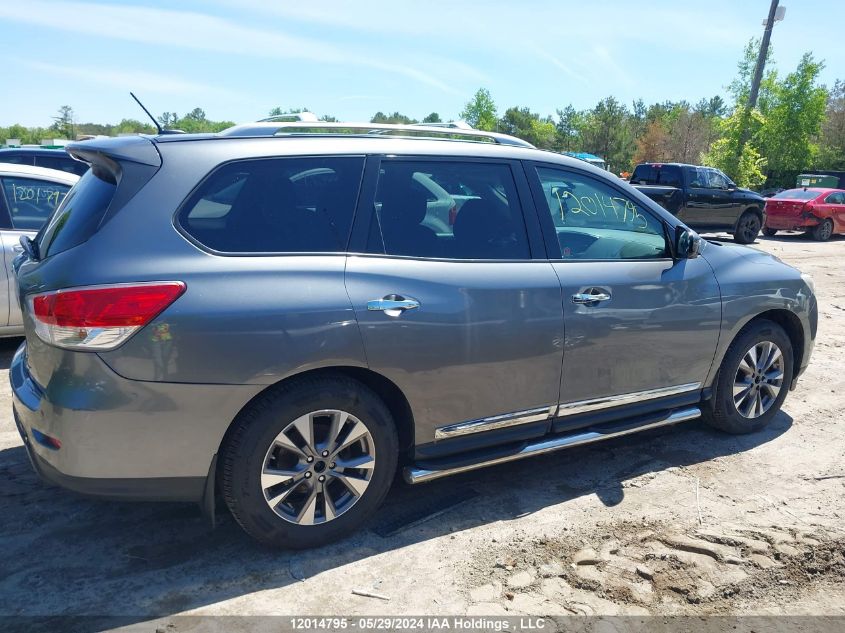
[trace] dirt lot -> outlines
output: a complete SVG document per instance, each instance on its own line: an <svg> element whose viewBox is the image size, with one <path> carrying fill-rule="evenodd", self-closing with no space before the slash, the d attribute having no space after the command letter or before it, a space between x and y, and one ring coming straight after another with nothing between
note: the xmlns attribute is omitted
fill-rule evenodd
<svg viewBox="0 0 845 633"><path fill-rule="evenodd" d="M845 385L845 237L821 245L795 234L759 241L757 246L814 275L820 302L819 334L810 368L769 429L751 436L733 437L715 433L696 423L480 471L415 488L397 484L369 528L338 544L314 551L295 553L266 551L252 544L225 514L212 532L193 505L121 504L92 501L41 484L32 472L11 418L6 368L18 341L1 342L0 420L0 593L4 615L112 614L130 616L136 622L179 614L706 614L845 614L845 426L842 419ZM353 595L355 589L384 595L389 600Z"/></svg>

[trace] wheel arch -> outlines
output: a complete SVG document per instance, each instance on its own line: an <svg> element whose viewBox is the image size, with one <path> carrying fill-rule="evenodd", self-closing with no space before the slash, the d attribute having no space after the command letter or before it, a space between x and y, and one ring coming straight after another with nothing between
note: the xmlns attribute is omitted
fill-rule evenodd
<svg viewBox="0 0 845 633"><path fill-rule="evenodd" d="M784 329L791 343L793 354L793 375L797 375L802 363L805 346L805 333L800 318L790 310L784 309L771 309L755 315L747 320L736 332L732 338L731 343L750 325L756 322L766 320L776 323ZM724 358L724 353L719 365Z"/></svg>
<svg viewBox="0 0 845 633"><path fill-rule="evenodd" d="M738 215L735 221L734 225L733 230L736 231L740 220L746 213L751 212L757 215L760 221L762 229L764 224L763 209L759 206L755 204L751 204L742 209L742 210Z"/></svg>
<svg viewBox="0 0 845 633"><path fill-rule="evenodd" d="M350 366L328 366L302 371L288 376L274 383L268 385L244 404L229 424L218 446L218 454L227 440L237 418L243 410L262 397L269 391L298 380L305 378L338 376L351 379L362 384L370 389L383 400L394 420L398 435L400 452L399 459L400 465L403 461L403 456L411 454L414 442L414 424L413 415L409 402L399 387L393 382L382 375L367 368Z"/></svg>

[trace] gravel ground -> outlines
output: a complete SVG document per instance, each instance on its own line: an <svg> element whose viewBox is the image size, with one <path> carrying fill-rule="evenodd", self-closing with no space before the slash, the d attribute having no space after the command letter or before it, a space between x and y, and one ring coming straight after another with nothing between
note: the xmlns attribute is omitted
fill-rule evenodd
<svg viewBox="0 0 845 633"><path fill-rule="evenodd" d="M845 458L845 426L842 422L845 383L845 237L818 244L796 234L780 234L755 245L814 275L820 304L819 332L812 364L770 427L752 436L734 437L712 432L697 422L484 470L413 488L398 483L369 527L339 544L308 552L274 552L257 547L222 513L216 530L209 529L194 505L109 503L85 499L41 483L31 471L12 419L6 368L19 341L0 341L0 517L0 539L4 552L0 565L0 615L124 615L136 623L183 614L520 614L543 615L584 614L814 614L845 615ZM454 504L446 512L396 531L392 520L435 509L444 501ZM390 600L354 595L353 589L379 594Z"/></svg>

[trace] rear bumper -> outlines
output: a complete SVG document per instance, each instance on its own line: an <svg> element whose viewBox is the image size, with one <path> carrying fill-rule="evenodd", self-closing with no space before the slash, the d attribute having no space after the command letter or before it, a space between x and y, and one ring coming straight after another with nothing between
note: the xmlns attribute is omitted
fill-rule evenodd
<svg viewBox="0 0 845 633"><path fill-rule="evenodd" d="M770 215L766 217L765 227L777 230L804 230L815 227L819 224L818 218L812 217L806 218L790 216L774 216Z"/></svg>
<svg viewBox="0 0 845 633"><path fill-rule="evenodd" d="M229 424L243 405L254 395L255 387L138 382L125 379L112 372L94 353L70 353L68 372L56 373L46 388L39 386L28 372L25 342L15 354L10 369L14 418L35 471L44 480L83 494L114 499L196 501L202 498L209 467ZM60 441L60 448L51 447L44 436Z"/></svg>

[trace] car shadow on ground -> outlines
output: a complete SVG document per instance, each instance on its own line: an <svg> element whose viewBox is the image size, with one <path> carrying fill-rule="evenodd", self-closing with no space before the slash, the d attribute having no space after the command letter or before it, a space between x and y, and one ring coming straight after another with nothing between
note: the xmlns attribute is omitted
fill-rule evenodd
<svg viewBox="0 0 845 633"><path fill-rule="evenodd" d="M625 482L644 474L708 461L720 456L741 453L771 441L790 429L793 419L782 411L764 430L744 437L714 433L698 421L463 474L412 488L397 479L385 503L366 527L341 542L305 552L271 551L252 542L221 507L216 528L212 529L193 504L119 503L87 499L40 482L32 470L22 445L0 451L0 534L4 562L0 570L0 594L8 597L0 614L23 616L120 615L124 624L162 617L259 591L280 588L363 559L456 532L519 517L587 495L596 494L607 507L625 503ZM103 621L83 619L75 630L101 630ZM7 366L16 345L0 344L0 357Z"/></svg>

